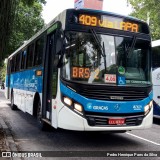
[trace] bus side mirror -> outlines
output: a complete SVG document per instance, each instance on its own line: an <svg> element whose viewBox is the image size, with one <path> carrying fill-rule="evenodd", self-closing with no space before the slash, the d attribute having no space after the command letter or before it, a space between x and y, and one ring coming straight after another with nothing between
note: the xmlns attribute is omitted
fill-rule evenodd
<svg viewBox="0 0 160 160"><path fill-rule="evenodd" d="M57 67L60 68L62 67L63 63L63 57L65 48L64 37L64 33L62 29L60 27L58 30L57 28L55 41L56 43L55 44L56 48L55 46L56 54L56 55L60 56L57 62Z"/></svg>
<svg viewBox="0 0 160 160"><path fill-rule="evenodd" d="M56 45L56 54L60 55L64 54L64 34L62 29L58 29L56 32L56 36L55 43L56 41L55 47Z"/></svg>

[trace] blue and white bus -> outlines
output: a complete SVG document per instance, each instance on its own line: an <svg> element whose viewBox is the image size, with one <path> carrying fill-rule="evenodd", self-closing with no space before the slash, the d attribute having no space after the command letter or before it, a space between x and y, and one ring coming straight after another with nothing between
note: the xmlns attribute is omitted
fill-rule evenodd
<svg viewBox="0 0 160 160"><path fill-rule="evenodd" d="M11 108L14 109L17 107L21 110L35 116L38 120L41 127L45 128L46 124L49 124L55 128L61 128L70 130L89 131L124 131L138 129L143 129L151 127L153 116L152 99L153 95L152 91L151 74L151 39L148 24L135 18L123 16L107 12L93 10L81 9L77 10L73 9L67 9L61 13L43 29L34 36L27 42L8 57L8 63L6 83L6 94L7 98L11 99Z"/></svg>
<svg viewBox="0 0 160 160"><path fill-rule="evenodd" d="M155 40L157 41L152 41L152 74L153 90L153 113L155 118L160 118L160 40Z"/></svg>

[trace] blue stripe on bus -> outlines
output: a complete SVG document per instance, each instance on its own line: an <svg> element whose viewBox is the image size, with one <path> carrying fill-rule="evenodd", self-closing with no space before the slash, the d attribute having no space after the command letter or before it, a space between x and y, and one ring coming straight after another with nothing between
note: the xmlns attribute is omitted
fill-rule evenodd
<svg viewBox="0 0 160 160"><path fill-rule="evenodd" d="M106 113L133 113L144 112L144 107L151 101L153 96L153 92L150 93L148 97L143 100L137 101L117 101L106 101L102 100L90 99L84 97L68 88L64 85L61 83L60 82L60 87L62 94L71 98L76 101L82 105L85 111L97 112Z"/></svg>
<svg viewBox="0 0 160 160"><path fill-rule="evenodd" d="M42 84L43 86L42 80L43 76L40 76L36 76L35 72L37 71L35 70L42 70L42 71L43 72L43 67L42 69L42 67L38 67L40 68L36 68L24 71L14 73L10 75L10 88L12 88L24 90L33 92L37 92L42 93ZM6 87L8 87L8 83L7 83L9 79L7 74L6 81ZM44 74L42 73L42 75Z"/></svg>

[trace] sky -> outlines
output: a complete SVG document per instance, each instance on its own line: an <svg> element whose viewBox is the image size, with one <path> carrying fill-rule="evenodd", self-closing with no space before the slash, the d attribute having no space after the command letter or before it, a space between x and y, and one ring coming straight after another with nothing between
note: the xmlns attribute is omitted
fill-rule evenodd
<svg viewBox="0 0 160 160"><path fill-rule="evenodd" d="M47 4L43 6L43 10L42 15L45 21L45 23L48 23L61 12L66 9L69 8L74 8L74 0L46 0ZM131 11L131 6L128 6L127 8L127 0L103 0L103 11L108 11L124 15L128 15Z"/></svg>

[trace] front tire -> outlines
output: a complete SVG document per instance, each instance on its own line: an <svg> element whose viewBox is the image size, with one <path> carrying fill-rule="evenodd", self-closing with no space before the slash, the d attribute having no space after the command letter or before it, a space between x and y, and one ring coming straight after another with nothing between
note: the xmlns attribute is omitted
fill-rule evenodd
<svg viewBox="0 0 160 160"><path fill-rule="evenodd" d="M36 116L38 123L39 128L43 131L49 130L48 129L48 124L43 121L42 118L42 109L40 100L39 98L37 105L37 112Z"/></svg>

